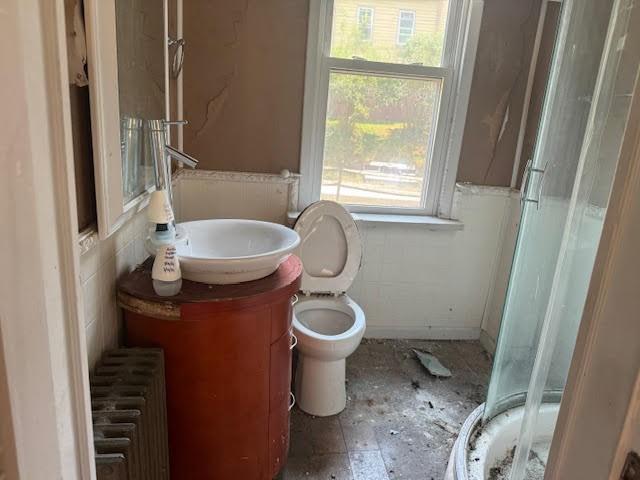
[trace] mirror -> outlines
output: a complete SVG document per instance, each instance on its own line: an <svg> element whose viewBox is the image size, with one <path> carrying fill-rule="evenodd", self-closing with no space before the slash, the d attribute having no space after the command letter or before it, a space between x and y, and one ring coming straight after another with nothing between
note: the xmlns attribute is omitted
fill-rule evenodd
<svg viewBox="0 0 640 480"><path fill-rule="evenodd" d="M85 17L89 63L89 76L98 221L98 230L101 238L109 236L147 203L149 194L155 187L155 169L151 139L152 128L168 118L167 11L167 0L85 0Z"/></svg>
<svg viewBox="0 0 640 480"><path fill-rule="evenodd" d="M165 74L165 37L163 7L163 0L115 0L116 17L117 54L121 149L123 182L123 195L125 205L155 185L154 167L151 155L149 127L152 120L165 120L165 97L166 93Z"/></svg>

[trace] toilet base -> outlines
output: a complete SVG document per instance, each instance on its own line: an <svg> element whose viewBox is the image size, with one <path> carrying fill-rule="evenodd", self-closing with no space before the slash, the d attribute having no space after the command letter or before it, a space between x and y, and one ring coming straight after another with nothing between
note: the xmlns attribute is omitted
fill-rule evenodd
<svg viewBox="0 0 640 480"><path fill-rule="evenodd" d="M329 416L338 414L345 408L346 404L345 371L346 365L345 359L331 361L321 360L300 354L298 361L295 383L295 389L296 401L300 409L309 414L316 416Z"/></svg>

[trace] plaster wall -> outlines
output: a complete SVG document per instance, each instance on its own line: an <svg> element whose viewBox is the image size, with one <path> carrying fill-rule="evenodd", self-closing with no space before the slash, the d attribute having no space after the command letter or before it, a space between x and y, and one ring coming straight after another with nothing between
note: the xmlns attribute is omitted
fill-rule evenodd
<svg viewBox="0 0 640 480"><path fill-rule="evenodd" d="M181 170L173 188L174 208L176 217L180 222L216 218L244 218L285 224L287 220L287 213L297 209L299 176L295 175L285 177L273 174L251 174L235 172L224 172L197 170Z"/></svg>
<svg viewBox="0 0 640 480"><path fill-rule="evenodd" d="M237 1L225 0L190 0L184 4L184 27L187 44L184 79L185 117L191 122L185 129L185 150L201 160L202 169L276 173L284 168L298 172L299 163L305 68L308 0ZM478 184L508 186L510 182L531 54L538 18L540 0L486 0L482 23L458 180Z"/></svg>
<svg viewBox="0 0 640 480"><path fill-rule="evenodd" d="M458 172L458 181L484 185L510 186L531 59L540 10L540 0L515 1L511 0L486 0L483 14L473 79Z"/></svg>
<svg viewBox="0 0 640 480"><path fill-rule="evenodd" d="M434 230L430 225L384 224L357 220L364 247L362 269L348 293L364 310L367 316L367 336L390 338L478 339L487 316L499 324L500 317L486 314L489 304L497 312L500 308L494 305L503 301L510 264L510 257L515 239L513 203L516 195L508 188L459 185L455 190L453 215L464 224L461 230ZM255 175L238 173L230 180L225 180L216 172L200 173L179 177L174 189L179 220L185 220L223 216L269 220L284 223L289 203L295 205L295 190L286 190L276 175L271 184L265 182L255 183ZM492 322L490 332L497 332L497 326ZM495 285L496 277L504 280Z"/></svg>
<svg viewBox="0 0 640 480"><path fill-rule="evenodd" d="M301 132L308 8L308 0L190 0L184 2L184 33L187 45L184 69L184 113L190 124L184 128L185 150L201 160L201 169L277 173L284 168L298 172Z"/></svg>
<svg viewBox="0 0 640 480"><path fill-rule="evenodd" d="M514 253L520 222L521 209L519 192L514 190L509 196L504 212L504 219L502 223L501 242L499 246L494 281L488 296L482 322L480 339L484 349L494 353L499 332L506 295L509 282Z"/></svg>

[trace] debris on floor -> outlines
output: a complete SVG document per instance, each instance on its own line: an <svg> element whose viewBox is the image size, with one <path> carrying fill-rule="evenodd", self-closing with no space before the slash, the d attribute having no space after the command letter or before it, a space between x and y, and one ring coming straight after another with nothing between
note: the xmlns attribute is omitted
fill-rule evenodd
<svg viewBox="0 0 640 480"><path fill-rule="evenodd" d="M463 342L410 340L364 339L358 349L347 359L346 372L348 401L344 411L332 417L313 417L294 407L291 412L291 449L287 464L278 480L424 480L444 478L448 460L462 423L484 398L483 392L489 379L490 364L478 342ZM414 350L429 352L451 371L452 377L444 381L432 375L417 358Z"/></svg>
<svg viewBox="0 0 640 480"><path fill-rule="evenodd" d="M457 429L455 426L449 425L449 424L439 420L434 420L433 423L436 426L449 433L453 435L457 435L459 431L459 426Z"/></svg>
<svg viewBox="0 0 640 480"><path fill-rule="evenodd" d="M415 349L412 349L415 354L420 362L431 375L435 377L442 378L448 378L452 376L451 371L442 364L437 357L430 353Z"/></svg>
<svg viewBox="0 0 640 480"><path fill-rule="evenodd" d="M528 461L525 472L524 480L543 480L546 468L546 462L535 450L535 444L534 449L530 452ZM511 470L515 452L515 447L495 466L490 468L488 480L506 480L510 478Z"/></svg>

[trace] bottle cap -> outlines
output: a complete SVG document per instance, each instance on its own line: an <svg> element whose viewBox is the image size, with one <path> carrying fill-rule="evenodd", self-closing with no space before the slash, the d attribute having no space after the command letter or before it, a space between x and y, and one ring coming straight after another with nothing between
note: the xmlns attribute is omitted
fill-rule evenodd
<svg viewBox="0 0 640 480"><path fill-rule="evenodd" d="M151 195L147 214L150 222L158 224L166 224L170 223L174 220L174 216L168 197L166 190L155 190Z"/></svg>

